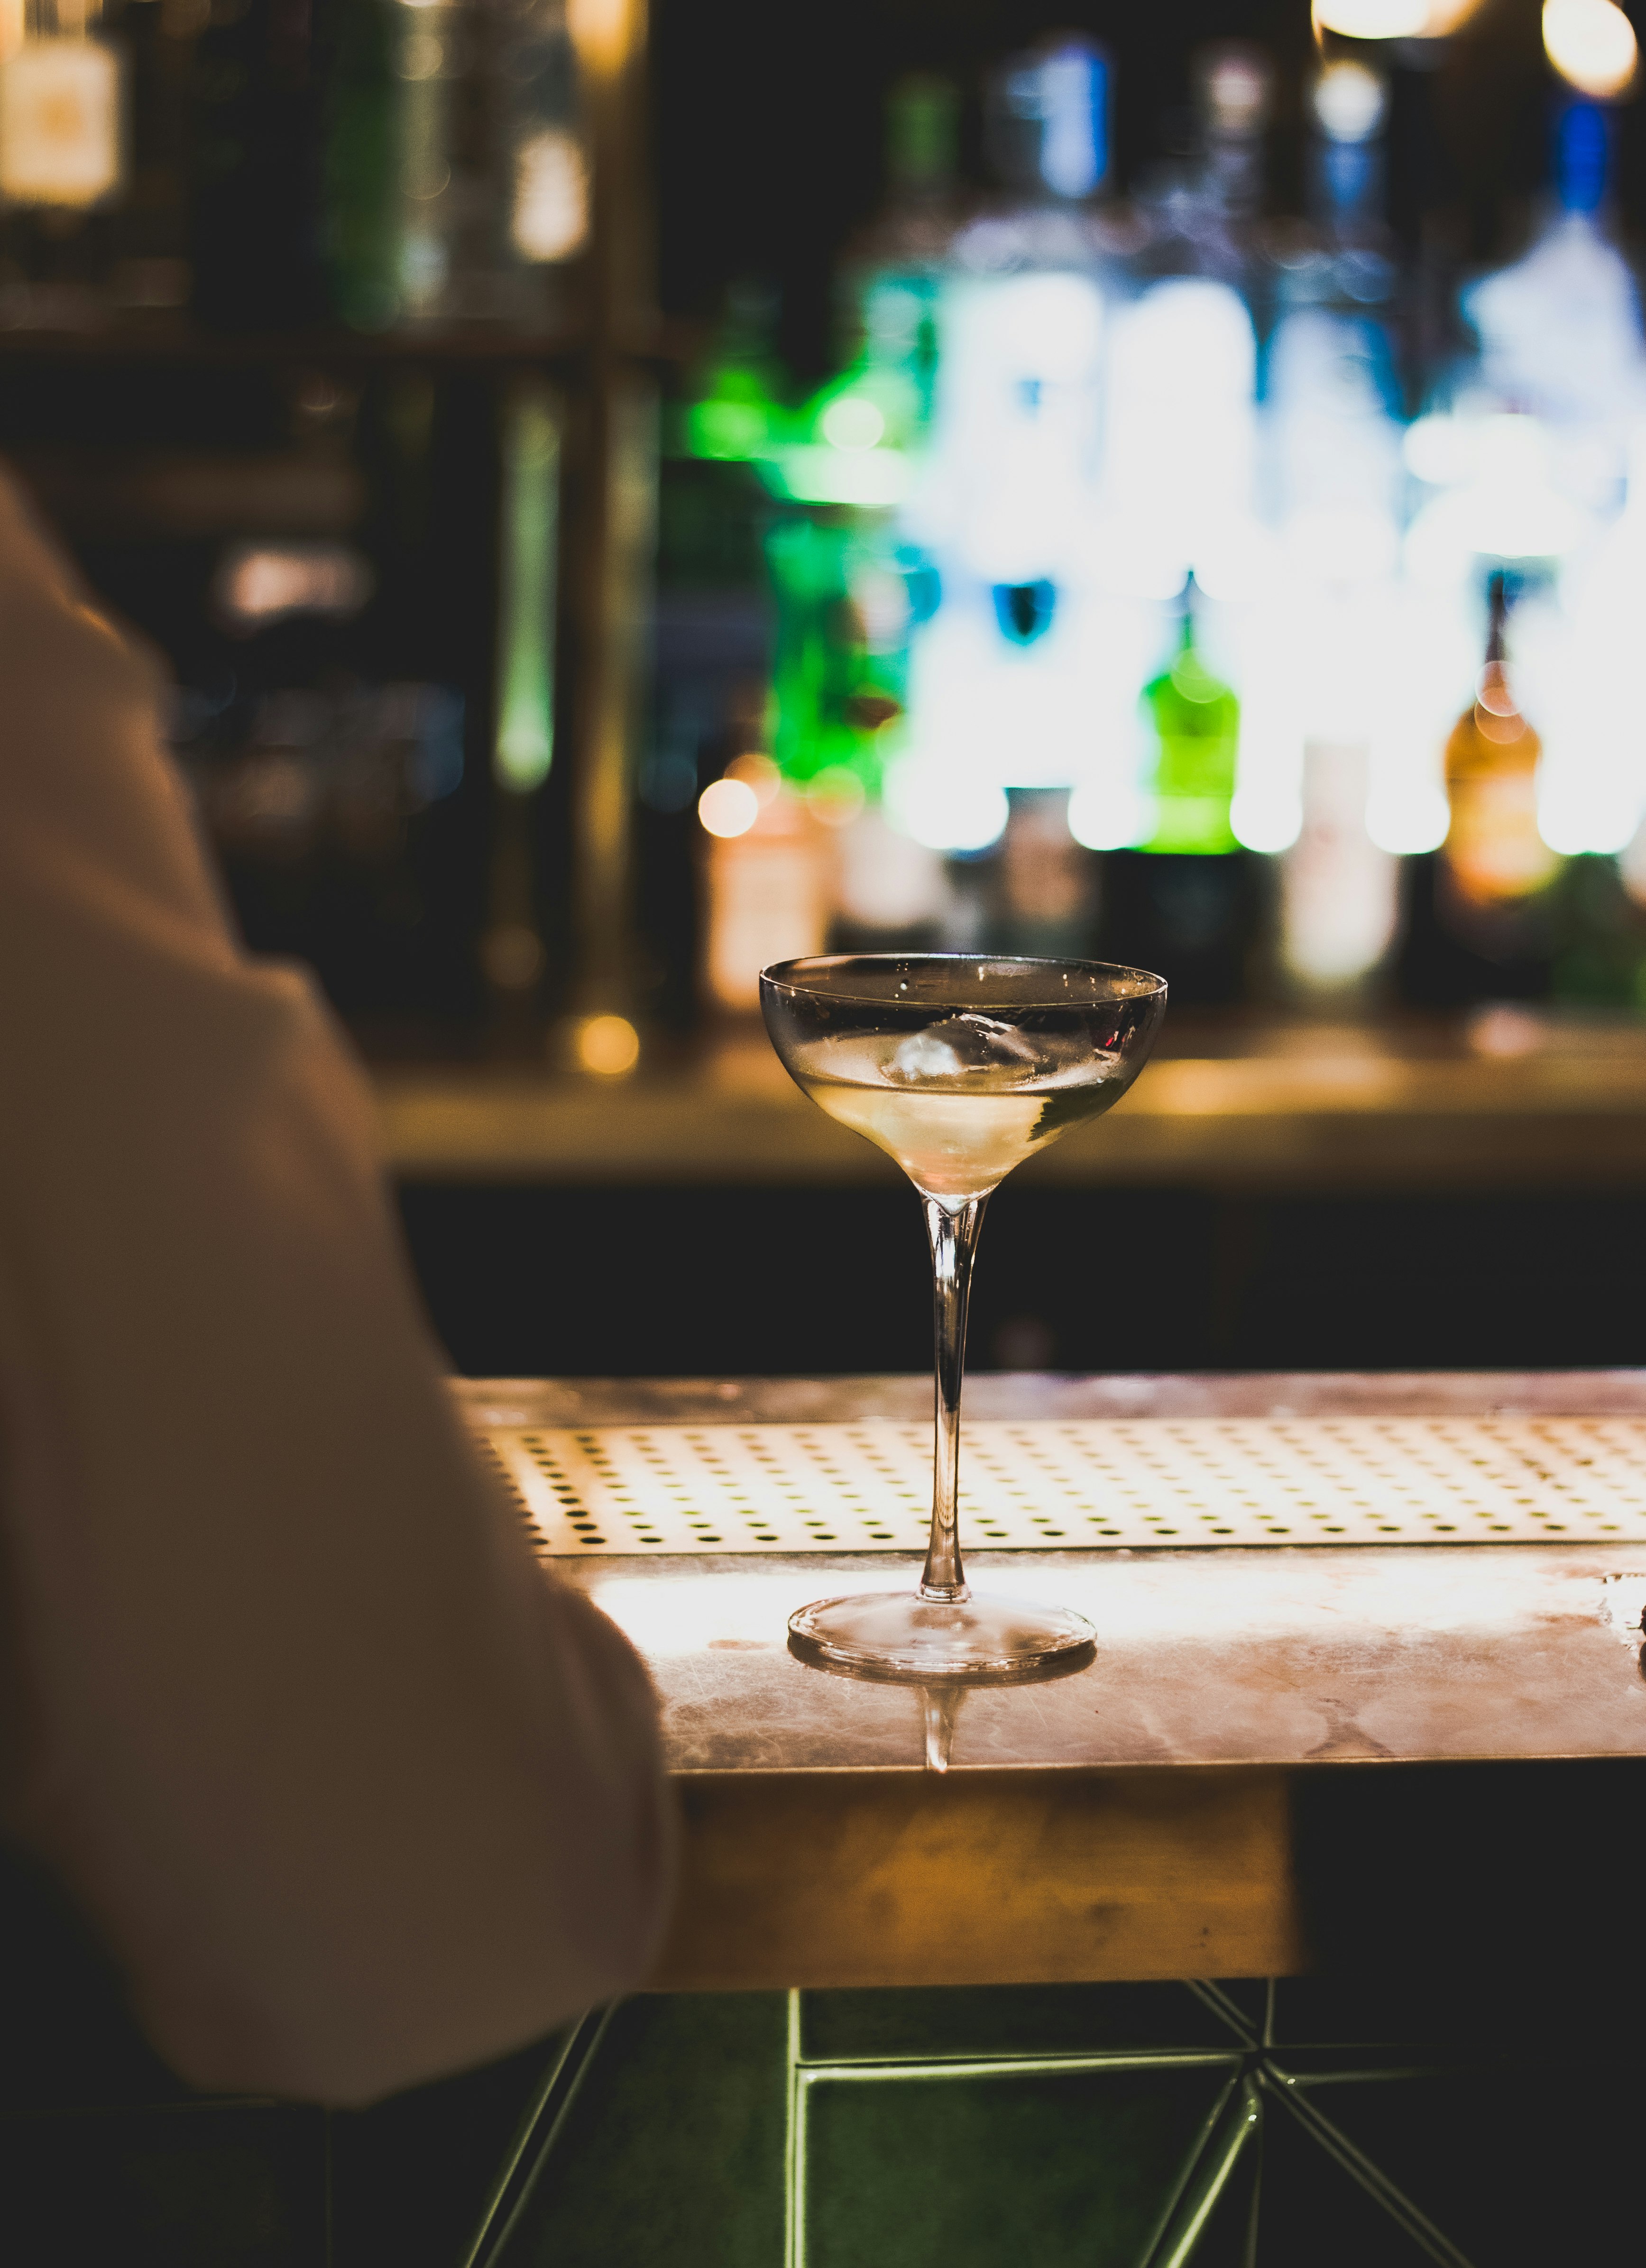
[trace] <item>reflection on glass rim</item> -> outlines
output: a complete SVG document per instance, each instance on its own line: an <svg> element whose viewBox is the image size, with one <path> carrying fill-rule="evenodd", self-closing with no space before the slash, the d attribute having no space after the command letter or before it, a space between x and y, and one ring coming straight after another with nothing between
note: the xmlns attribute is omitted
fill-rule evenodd
<svg viewBox="0 0 1646 2268"><path fill-rule="evenodd" d="M987 987L992 980L1043 975L1068 978L1103 979L1105 989L1095 998L1105 1002L1159 997L1167 991L1166 979L1136 967L1093 960L1032 956L948 954L870 954L813 955L773 964L761 971L761 984L793 994L813 993L843 1004L880 1007L898 1005L898 992L890 990L854 992L841 983L817 980L875 975L887 979L899 973L932 976L967 971L972 986ZM1016 997L1003 1004L1016 1009L1057 1008L1081 1005L1065 990L1060 996Z"/></svg>

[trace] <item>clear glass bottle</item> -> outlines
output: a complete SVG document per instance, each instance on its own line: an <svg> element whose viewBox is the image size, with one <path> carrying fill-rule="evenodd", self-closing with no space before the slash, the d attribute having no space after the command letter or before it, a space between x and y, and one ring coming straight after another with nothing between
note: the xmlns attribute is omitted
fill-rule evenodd
<svg viewBox="0 0 1646 2268"><path fill-rule="evenodd" d="M1400 387L1387 305L1394 279L1379 202L1386 89L1364 63L1336 62L1319 72L1310 93L1310 225L1274 237L1273 269L1280 312L1265 354L1264 446L1268 506L1285 552L1286 574L1268 643L1287 732L1267 736L1268 778L1249 767L1244 800L1290 803L1298 833L1283 854L1279 955L1289 985L1310 994L1351 989L1382 961L1396 929L1398 877L1393 856L1369 836L1367 807L1392 757L1398 767L1433 723L1408 713L1413 674L1399 565L1405 484Z"/></svg>
<svg viewBox="0 0 1646 2268"><path fill-rule="evenodd" d="M100 0L27 0L0 22L0 209L4 216L0 312L10 325L76 329L100 320L107 312L110 240L106 215L127 186L127 70L125 51L102 32Z"/></svg>
<svg viewBox="0 0 1646 2268"><path fill-rule="evenodd" d="M329 68L325 144L327 261L334 305L344 321L363 329L491 320L528 330L550 328L562 312L559 277L587 241L589 218L587 164L574 51L562 0L342 0Z"/></svg>

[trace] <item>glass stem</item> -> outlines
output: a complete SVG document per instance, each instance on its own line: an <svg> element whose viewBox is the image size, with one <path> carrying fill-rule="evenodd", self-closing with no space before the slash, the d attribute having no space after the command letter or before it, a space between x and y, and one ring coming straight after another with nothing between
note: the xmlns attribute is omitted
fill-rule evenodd
<svg viewBox="0 0 1646 2268"><path fill-rule="evenodd" d="M935 1365L934 1496L929 1547L919 1595L933 1602L960 1602L969 1598L957 1534L957 1498L959 1427L969 1292L978 1233L987 1200L985 1196L953 1208L931 1197L922 1200L934 1269Z"/></svg>

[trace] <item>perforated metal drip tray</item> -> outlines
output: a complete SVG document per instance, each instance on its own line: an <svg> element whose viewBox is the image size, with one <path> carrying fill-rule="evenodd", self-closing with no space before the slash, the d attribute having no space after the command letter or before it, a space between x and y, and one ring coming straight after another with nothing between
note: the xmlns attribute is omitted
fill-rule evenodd
<svg viewBox="0 0 1646 2268"><path fill-rule="evenodd" d="M1089 1549L1489 1543L1646 1543L1646 1418L1379 1418L977 1423L965 1428L962 1451L962 1539L978 1549ZM489 1426L481 1435L550 1556L920 1550L925 1544L931 1484L930 1427L874 1419L853 1423L599 1427L579 1431Z"/></svg>

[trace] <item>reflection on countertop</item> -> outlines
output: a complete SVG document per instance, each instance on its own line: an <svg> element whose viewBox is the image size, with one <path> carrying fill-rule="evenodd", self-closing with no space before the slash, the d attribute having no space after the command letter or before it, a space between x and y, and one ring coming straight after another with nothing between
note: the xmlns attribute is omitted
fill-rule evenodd
<svg viewBox="0 0 1646 2268"><path fill-rule="evenodd" d="M952 1732L949 1770L1284 1765L1330 1763L1646 1755L1646 1685L1613 1627L1614 1577L1634 1584L1646 1607L1646 1551L1617 1545L1574 1552L1541 1546L1115 1553L972 1553L968 1566L991 1589L1075 1609L1098 1630L1096 1657L1082 1673L1044 1684L969 1689ZM670 1767L677 1772L805 1772L919 1770L927 1760L923 1689L841 1679L797 1660L784 1644L788 1614L821 1594L907 1587L914 1567L875 1557L810 1556L751 1565L730 1557L579 1565L567 1572L624 1629L648 1661L664 1703Z"/></svg>

